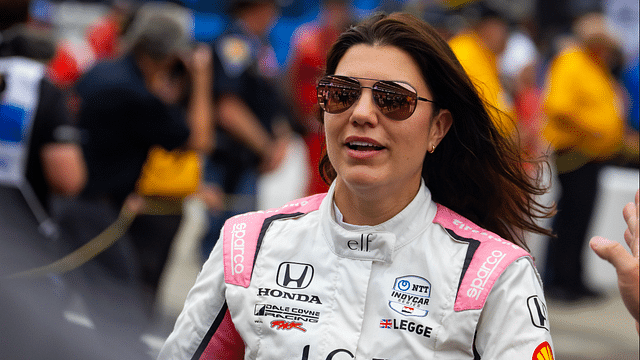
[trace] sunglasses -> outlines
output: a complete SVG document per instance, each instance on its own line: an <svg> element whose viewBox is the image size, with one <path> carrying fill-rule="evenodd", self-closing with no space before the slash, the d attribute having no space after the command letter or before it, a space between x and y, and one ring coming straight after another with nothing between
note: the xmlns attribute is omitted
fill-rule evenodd
<svg viewBox="0 0 640 360"><path fill-rule="evenodd" d="M318 102L321 108L327 113L336 114L344 112L348 109L358 100L362 93L363 88L371 89L374 102L382 113L390 119L399 121L408 119L414 112L416 108L418 100L434 103L434 101L424 98L418 96L416 90L410 85L406 83L397 81L386 81L378 80L370 87L362 86L358 80L377 80L373 79L340 76L338 75L328 75L320 79L316 88Z"/></svg>

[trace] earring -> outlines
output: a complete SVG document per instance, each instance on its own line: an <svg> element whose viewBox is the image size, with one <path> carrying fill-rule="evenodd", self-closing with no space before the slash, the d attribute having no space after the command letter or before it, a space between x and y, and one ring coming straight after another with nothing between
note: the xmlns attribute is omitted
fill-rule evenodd
<svg viewBox="0 0 640 360"><path fill-rule="evenodd" d="M434 145L432 145L432 149L428 152L430 153L434 153L436 146Z"/></svg>

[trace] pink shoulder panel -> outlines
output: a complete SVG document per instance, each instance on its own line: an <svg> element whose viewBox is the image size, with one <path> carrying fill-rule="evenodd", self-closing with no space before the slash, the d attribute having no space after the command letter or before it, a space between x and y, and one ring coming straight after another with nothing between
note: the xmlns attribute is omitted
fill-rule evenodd
<svg viewBox="0 0 640 360"><path fill-rule="evenodd" d="M432 221L454 232L458 237L477 241L478 245L460 284L454 306L455 311L482 309L493 285L505 269L514 261L525 256L530 256L525 250L493 233L483 229L465 218L442 205L438 204L436 218Z"/></svg>
<svg viewBox="0 0 640 360"><path fill-rule="evenodd" d="M226 221L223 229L223 249L225 282L229 284L239 285L244 287L248 287L250 283L254 258L260 238L260 233L265 220L273 216L300 213L307 213L318 209L326 194L324 193L292 201L280 208L263 211L252 212L238 215L231 218Z"/></svg>

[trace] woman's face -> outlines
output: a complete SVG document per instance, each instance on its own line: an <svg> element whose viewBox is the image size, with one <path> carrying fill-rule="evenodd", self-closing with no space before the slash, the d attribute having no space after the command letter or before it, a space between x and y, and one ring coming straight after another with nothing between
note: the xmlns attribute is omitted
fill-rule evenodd
<svg viewBox="0 0 640 360"><path fill-rule="evenodd" d="M405 192L413 192L412 197L419 187L424 159L427 152L436 146L449 129L450 123L450 113L445 109L433 115L433 103L419 100L413 114L405 120L399 121L387 118L376 105L372 97L371 89L363 88L361 95L355 103L344 112L336 114L324 113L324 120L328 156L337 173L337 188L345 185L352 190L377 191L382 190L390 196L396 196ZM346 52L336 68L335 75L372 79L368 80L359 79L361 86L370 87L378 80L400 81L410 84L417 92L418 96L431 100L433 96L422 77L420 69L410 56L404 51L392 46L373 46L361 44L352 47Z"/></svg>

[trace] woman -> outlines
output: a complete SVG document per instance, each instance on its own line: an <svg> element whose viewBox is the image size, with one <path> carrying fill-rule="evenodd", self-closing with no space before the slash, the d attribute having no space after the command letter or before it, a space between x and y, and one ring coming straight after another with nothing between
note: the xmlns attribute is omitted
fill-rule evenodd
<svg viewBox="0 0 640 360"><path fill-rule="evenodd" d="M229 220L217 245L202 271L171 334L161 352L160 358L225 359L522 359L551 354L551 347L542 288L530 256L523 249L523 231L547 232L532 221L545 210L532 200L540 190L521 168L519 153L496 129L475 89L446 43L426 23L406 14L377 15L342 34L329 52L325 76L318 83L318 99L323 111L328 156L322 161L322 173L331 184L329 192L292 202L279 209L242 215Z"/></svg>

